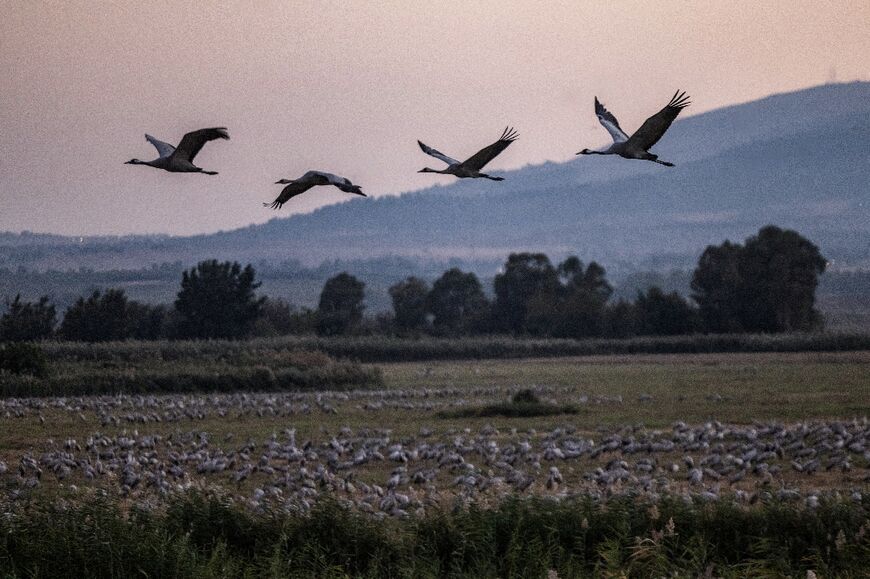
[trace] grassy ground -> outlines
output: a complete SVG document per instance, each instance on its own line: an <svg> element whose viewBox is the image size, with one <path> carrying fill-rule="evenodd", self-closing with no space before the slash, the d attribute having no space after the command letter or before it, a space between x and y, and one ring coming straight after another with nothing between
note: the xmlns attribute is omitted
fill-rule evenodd
<svg viewBox="0 0 870 579"><path fill-rule="evenodd" d="M790 470L787 459L771 490L795 487L807 492L838 491L845 500L815 514L796 502L785 506L722 506L673 507L679 541L662 537L669 515L651 521L649 505L623 505L624 513L609 522L610 507L549 501L524 507L487 508L464 515L435 511L409 521L387 519L385 530L343 513L300 518L271 513L264 519L232 510L218 515L213 506L184 503L186 523L158 513L134 524L123 518L129 503L110 503L108 513L84 501L81 511L50 512L58 495L76 505L98 485L117 490L117 480L87 481L77 472L62 482L47 471L29 503L18 503L20 517L0 520L0 564L12 576L53 576L43 555L53 542L64 542L64 553L78 553L69 564L98 576L121 576L151 560L164 566L150 571L162 575L241 576L286 576L291 568L300 576L516 576L545 576L546 569L559 569L560 577L606 575L664 576L675 570L697 577L711 566L716 575L745 576L754 570L776 576L826 569L829 575L861 576L859 561L870 552L866 501L858 507L847 499L856 488L868 495L866 459L857 458L851 472L822 471L810 477ZM132 408L143 408L142 397L102 399L119 421L106 423L90 398L45 398L23 402L0 399L0 457L10 468L0 484L11 488L21 455L39 456L72 438L82 442L99 431L108 436L130 433L180 437L207 432L211 447L231 451L251 439L260 449L269 436L294 427L300 442L310 439L320 449L345 426L356 432L386 430L393 441L419 439L421 428L434 431L432 440L448 441L464 433L474 437L488 424L498 429L497 440L504 446L526 436L537 444L555 427L569 427L597 441L627 425L666 430L677 420L695 425L714 420L743 426L758 421L794 422L833 419L862 419L870 415L870 351L814 353L660 354L376 364L383 382L372 389L325 394L334 412L315 405L315 393L300 394L291 414L260 413L272 394L261 395L250 409L243 398L234 399L225 416L216 415L214 403L221 395L176 394L188 410L207 400L211 409L202 416L157 422L138 422ZM521 389L532 388L543 401L575 405L578 414L535 417L438 418L438 412L504 402ZM99 532L90 528L97 519L104 521L106 543L115 554L111 570L87 566L93 549L79 539ZM191 471L190 479L245 497L267 480L259 473L237 486L229 473L201 476ZM583 475L612 459L605 453L597 461L559 462L568 489L596 489ZM356 469L357 481L383 485L396 463L381 460ZM88 357L65 356L62 363L72 371L110 373L119 369ZM551 463L543 461L541 475L523 496L556 496L542 482ZM244 551L246 533L274 536L266 549ZM719 549L715 533L731 524L732 551ZM578 540L582 516L593 518L594 539ZM450 483L455 473L439 473L438 492L457 493ZM214 358L216 369L247 364L230 356ZM759 481L748 480L722 490L758 491ZM531 542L509 538L525 528L537 538ZM658 456L662 465L682 461L682 453ZM690 491L682 469L673 489ZM843 521L843 539L827 531ZM455 565L462 561L477 571L470 574ZM401 544L414 545L412 550L396 551ZM66 522L52 530L53 520Z"/></svg>
<svg viewBox="0 0 870 579"><path fill-rule="evenodd" d="M762 420L796 421L817 418L855 418L870 415L870 352L848 353L796 353L599 356L572 358L395 364L381 365L387 387L404 389L453 387L457 388L511 386L517 388L551 386L566 388L569 392L556 398L563 402L577 402L581 396L622 397L622 402L585 403L581 416L574 419L590 427L600 424L644 423L649 426L663 426L678 420L697 422L712 419L740 423Z"/></svg>

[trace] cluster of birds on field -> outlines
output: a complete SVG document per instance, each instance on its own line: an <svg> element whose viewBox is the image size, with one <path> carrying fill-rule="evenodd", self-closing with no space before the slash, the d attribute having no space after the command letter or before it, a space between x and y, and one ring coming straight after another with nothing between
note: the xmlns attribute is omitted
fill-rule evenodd
<svg viewBox="0 0 870 579"><path fill-rule="evenodd" d="M581 494L604 500L629 493L656 499L674 494L692 501L730 500L749 503L770 498L803 502L808 509L844 492L852 500L863 501L870 481L870 423L866 420L829 420L785 425L773 422L733 425L713 421L692 426L678 421L669 428L651 429L640 426L610 426L587 432L569 423L544 431L497 428L489 423L476 430L422 425L415 434L398 434L383 425L382 411L393 413L395 407L415 409L456 399L455 388L369 392L281 393L96 397L33 399L12 398L0 401L0 426L6 428L41 417L50 410L82 418L84 437L47 440L42 449L5 454L0 462L0 499L19 501L44 484L104 489L151 504L170 494L193 488L222 488L256 509L274 507L296 512L309 510L320 498L330 497L378 517L420 514L428 508L481 503L518 494L546 495L557 500ZM376 426L350 426L334 420L303 436L285 420L266 438L236 437L230 429L215 434L183 425L208 418L265 420L311 412L344 415L350 421L359 420L361 410ZM465 394L490 400L504 397L510 390L488 386ZM601 397L599 403L616 403L617 397ZM175 422L169 430L156 422Z"/></svg>
<svg viewBox="0 0 870 579"><path fill-rule="evenodd" d="M649 151L661 138L682 110L691 103L684 92L677 91L667 105L657 113L647 119L637 131L630 136L623 131L614 115L595 98L595 113L600 123L609 133L613 142L608 146L597 150L583 149L576 155L618 155L624 158L650 161L671 167L673 163L661 160ZM145 138L156 148L159 156L152 161L130 160L127 164L144 165L172 172L216 175L217 171L207 171L193 164L194 158L208 141L220 139L229 140L229 135L225 127L198 129L185 134L177 147L146 134ZM448 164L444 169L423 168L418 172L446 174L461 178L483 178L495 181L503 181L504 177L492 176L482 172L483 168L517 139L518 133L508 126L497 141L485 147L463 161L458 161L419 141L419 146L423 152ZM344 177L323 171L311 170L296 179L282 179L276 182L285 186L277 198L271 203L263 203L268 207L279 209L292 198L303 193L316 186L334 186L346 193L366 196L360 187Z"/></svg>

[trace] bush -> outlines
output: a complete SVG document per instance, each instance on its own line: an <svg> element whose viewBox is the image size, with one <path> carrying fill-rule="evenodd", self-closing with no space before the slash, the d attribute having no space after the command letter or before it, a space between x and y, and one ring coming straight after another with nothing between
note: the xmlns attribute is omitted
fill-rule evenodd
<svg viewBox="0 0 870 579"><path fill-rule="evenodd" d="M515 394L512 398L512 402L516 404L529 403L540 403L540 399L537 396L532 389L522 389Z"/></svg>
<svg viewBox="0 0 870 579"><path fill-rule="evenodd" d="M4 371L18 375L29 375L37 377L43 377L47 375L48 371L48 364L46 355L40 348L34 345L23 343L9 343L4 345L0 345L0 372Z"/></svg>
<svg viewBox="0 0 870 579"><path fill-rule="evenodd" d="M580 411L576 406L568 404L563 405L553 404L541 401L532 389L522 389L513 395L510 403L504 403L492 404L480 407L463 408L455 410L443 411L437 415L441 418L466 418L499 416L506 417L527 417L548 416L564 414L576 414Z"/></svg>

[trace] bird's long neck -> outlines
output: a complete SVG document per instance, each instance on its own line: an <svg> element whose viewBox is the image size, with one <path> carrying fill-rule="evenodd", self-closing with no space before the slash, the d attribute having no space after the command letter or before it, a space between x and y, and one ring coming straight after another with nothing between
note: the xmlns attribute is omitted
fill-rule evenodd
<svg viewBox="0 0 870 579"><path fill-rule="evenodd" d="M433 173L446 174L450 174L449 169L440 170L436 170L427 167L423 169L418 172L425 173Z"/></svg>
<svg viewBox="0 0 870 579"><path fill-rule="evenodd" d="M128 164L139 165L144 165L159 168L161 159L160 158L150 161L144 161L137 159L132 159L126 163Z"/></svg>

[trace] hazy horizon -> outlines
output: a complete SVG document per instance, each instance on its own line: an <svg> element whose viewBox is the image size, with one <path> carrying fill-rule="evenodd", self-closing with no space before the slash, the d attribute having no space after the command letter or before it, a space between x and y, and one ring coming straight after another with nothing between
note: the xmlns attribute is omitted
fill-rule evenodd
<svg viewBox="0 0 870 579"><path fill-rule="evenodd" d="M828 82L870 79L869 3L844 2L823 11L810 2L710 4L691 2L597 4L562 2L542 8L536 2L448 2L420 7L399 3L263 2L253 6L233 3L201 10L199 3L159 1L148 4L16 3L6 6L0 32L0 231L30 231L76 235L157 233L192 234L241 227L346 199L339 191L322 188L297 199L277 213L261 207L281 190L272 182L316 168L348 176L372 196L406 192L453 180L415 172L424 166L439 166L416 147L417 138L460 159L496 139L506 125L517 127L521 138L487 168L492 173L547 161L568 161L579 148L603 145L609 138L592 113L592 100L597 94L630 133L680 87L693 97L686 116ZM176 144L184 132L206 126L227 126L232 140L207 144L195 162L220 176L176 174L122 164L131 158L150 159L157 155L143 133Z"/></svg>

